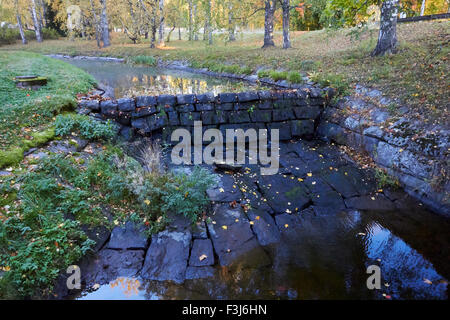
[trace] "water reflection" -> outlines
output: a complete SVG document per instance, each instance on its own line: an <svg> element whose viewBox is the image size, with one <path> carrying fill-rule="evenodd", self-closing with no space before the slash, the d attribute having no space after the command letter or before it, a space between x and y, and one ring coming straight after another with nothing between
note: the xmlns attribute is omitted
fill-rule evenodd
<svg viewBox="0 0 450 320"><path fill-rule="evenodd" d="M123 277L119 277L113 281L108 284L99 286L96 290L84 294L77 299L81 300L144 300L145 297L141 289L141 283L138 279L132 278Z"/></svg>
<svg viewBox="0 0 450 320"><path fill-rule="evenodd" d="M236 263L228 267L217 267L214 277L207 279L185 281L182 285L166 282L135 280L117 280L94 292L85 294L83 299L212 299L387 299L447 299L447 280L436 269L432 263L414 248L409 245L407 240L401 238L382 225L377 217L380 213L348 211L332 215L317 216L305 214L299 226L284 235L281 243L275 246L264 248L270 254L271 265L253 265L251 252L237 259ZM380 265L382 276L382 288L378 290L368 290L366 286L367 275L366 270L368 265ZM417 232L408 236L424 241ZM403 221L406 230L411 221ZM445 243L433 243L438 246L447 245ZM390 218L396 218L393 212ZM444 259L441 264L447 264Z"/></svg>
<svg viewBox="0 0 450 320"><path fill-rule="evenodd" d="M112 62L104 62L84 60L64 59L64 61L68 62L86 71L94 76L98 83L112 88L116 98L143 95L176 94L186 94L212 92L215 94L222 92L230 92L245 91L249 89L256 89L257 87L247 82L235 81L175 70L165 69L143 66L138 66Z"/></svg>

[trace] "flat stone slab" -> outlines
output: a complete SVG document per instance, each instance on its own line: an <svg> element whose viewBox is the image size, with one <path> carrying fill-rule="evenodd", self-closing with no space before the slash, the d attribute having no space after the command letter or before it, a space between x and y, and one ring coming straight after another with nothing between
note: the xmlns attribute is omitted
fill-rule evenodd
<svg viewBox="0 0 450 320"><path fill-rule="evenodd" d="M299 180L294 175L282 175L267 176L261 176L258 183L262 192L271 208L277 213L281 213L285 212L287 213L294 212L304 209L302 208L310 202L309 190L305 183Z"/></svg>
<svg viewBox="0 0 450 320"><path fill-rule="evenodd" d="M214 254L212 245L211 240L207 239L197 239L194 240L189 261L189 266L199 267L202 266L209 266L214 265Z"/></svg>
<svg viewBox="0 0 450 320"><path fill-rule="evenodd" d="M183 283L185 279L189 256L189 249L191 240L191 236L190 232L172 232L164 231L152 236L152 241L147 253L141 274L142 278L152 280L165 281L169 280L178 283Z"/></svg>
<svg viewBox="0 0 450 320"><path fill-rule="evenodd" d="M213 243L214 249L219 259L220 266L229 266L236 263L243 264L250 267L255 267L270 264L268 256L262 249L257 240L250 227L251 225L240 207L232 208L227 204L216 206L213 216L210 217L212 222L208 224L208 229ZM249 257L251 252L252 258Z"/></svg>
<svg viewBox="0 0 450 320"><path fill-rule="evenodd" d="M136 226L133 222L128 221L124 226L115 227L112 231L110 240L106 248L113 249L147 249L148 239L144 232L144 228Z"/></svg>
<svg viewBox="0 0 450 320"><path fill-rule="evenodd" d="M82 278L87 286L90 286L94 284L102 284L107 283L119 277L131 277L136 276L142 266L144 259L144 250L117 250L103 249L98 254L80 265Z"/></svg>
<svg viewBox="0 0 450 320"><path fill-rule="evenodd" d="M217 183L215 187L207 190L208 198L212 201L219 202L223 202L240 201L242 198L242 193L236 185L234 180L232 176L227 174L216 174L217 179Z"/></svg>
<svg viewBox="0 0 450 320"><path fill-rule="evenodd" d="M263 210L252 209L247 212L248 217L253 223L252 228L254 233L255 233L259 243L264 246L280 242L280 233L272 216L267 212Z"/></svg>
<svg viewBox="0 0 450 320"><path fill-rule="evenodd" d="M198 267L188 266L186 270L186 280L192 280L199 279L210 278L214 277L216 273L216 269L210 266L204 266Z"/></svg>
<svg viewBox="0 0 450 320"><path fill-rule="evenodd" d="M397 209L396 204L383 195L380 194L371 196L371 195L350 198L345 200L345 205L349 208L361 210L382 211L392 211Z"/></svg>

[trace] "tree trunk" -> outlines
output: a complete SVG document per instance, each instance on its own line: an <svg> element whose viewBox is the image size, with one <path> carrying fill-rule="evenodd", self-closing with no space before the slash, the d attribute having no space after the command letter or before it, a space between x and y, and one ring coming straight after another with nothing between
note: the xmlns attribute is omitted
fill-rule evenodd
<svg viewBox="0 0 450 320"><path fill-rule="evenodd" d="M206 18L207 28L208 44L211 45L212 45L213 41L212 37L212 33L211 14L211 8L212 10L211 0L207 0L206 3L207 4L206 9Z"/></svg>
<svg viewBox="0 0 450 320"><path fill-rule="evenodd" d="M160 19L159 30L159 44L160 46L164 46L164 7L164 0L159 0Z"/></svg>
<svg viewBox="0 0 450 320"><path fill-rule="evenodd" d="M192 0L190 0L188 1L189 11L189 21L188 30L189 34L188 37L188 41L192 41L193 39L193 5Z"/></svg>
<svg viewBox="0 0 450 320"><path fill-rule="evenodd" d="M283 49L286 49L291 48L290 35L289 28L290 30L290 0L283 0L282 6L283 16Z"/></svg>
<svg viewBox="0 0 450 320"><path fill-rule="evenodd" d="M32 0L31 10L34 26L37 42L42 42L42 36L40 23L39 23L36 11L36 7L35 0Z"/></svg>
<svg viewBox="0 0 450 320"><path fill-rule="evenodd" d="M382 5L381 9L380 22L380 27L378 40L375 50L370 54L373 56L383 55L387 54L396 53L396 48L397 42L396 29L398 9L398 4L399 0L385 0Z"/></svg>
<svg viewBox="0 0 450 320"><path fill-rule="evenodd" d="M424 14L425 9L426 5L426 0L422 0L421 8L420 12L420 16L423 16Z"/></svg>
<svg viewBox="0 0 450 320"><path fill-rule="evenodd" d="M171 38L171 35L176 28L176 25L174 25L169 31L167 37L166 42L170 42Z"/></svg>
<svg viewBox="0 0 450 320"><path fill-rule="evenodd" d="M156 36L157 30L156 17L157 19L156 12L156 6L152 6L151 19L151 29L150 31L151 35L150 44L150 48L155 48L156 46Z"/></svg>
<svg viewBox="0 0 450 320"><path fill-rule="evenodd" d="M102 35L103 47L109 47L110 45L109 28L107 12L107 5L106 0L100 0L100 3L102 7L101 14L101 25Z"/></svg>
<svg viewBox="0 0 450 320"><path fill-rule="evenodd" d="M95 35L96 40L98 48L102 47L101 46L100 42L99 29L99 25L97 16L95 10L93 2L93 0L90 0L90 3L93 16L94 21Z"/></svg>
<svg viewBox="0 0 450 320"><path fill-rule="evenodd" d="M23 45L27 44L27 42L24 31L21 19L21 16L19 12L18 1L19 0L15 0L14 6L15 4L16 17L18 25L21 38L22 42Z"/></svg>
<svg viewBox="0 0 450 320"><path fill-rule="evenodd" d="M198 32L197 15L197 4L195 3L193 7L193 22L194 28L193 26L194 41L198 41L199 40L198 36Z"/></svg>
<svg viewBox="0 0 450 320"><path fill-rule="evenodd" d="M276 8L276 0L265 0L265 12L264 33L264 43L262 48L272 47L275 46L273 39L274 21L274 15Z"/></svg>
<svg viewBox="0 0 450 320"><path fill-rule="evenodd" d="M182 39L181 32L181 27L178 27L178 38L181 42Z"/></svg>
<svg viewBox="0 0 450 320"><path fill-rule="evenodd" d="M44 26L43 21L42 8L43 4L41 0L37 0L37 7L38 19L40 26L41 30L42 30Z"/></svg>
<svg viewBox="0 0 450 320"><path fill-rule="evenodd" d="M228 8L229 10L228 15L229 33L229 41L231 42L236 40L235 33L235 28L233 12L233 5L231 1L228 4Z"/></svg>

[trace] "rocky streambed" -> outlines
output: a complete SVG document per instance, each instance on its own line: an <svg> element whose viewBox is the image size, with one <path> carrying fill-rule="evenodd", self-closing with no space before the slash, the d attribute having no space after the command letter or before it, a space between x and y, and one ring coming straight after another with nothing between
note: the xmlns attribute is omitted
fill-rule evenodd
<svg viewBox="0 0 450 320"><path fill-rule="evenodd" d="M64 278L58 292L60 298L93 299L346 299L447 299L449 223L445 218L428 211L419 203L401 190L382 189L378 186L371 170L359 168L334 146L315 141L296 140L280 145L280 172L275 176L260 176L258 166L248 165L233 171L206 166L216 177L218 183L214 189L207 190L211 205L202 221L194 225L180 214L170 214L172 222L166 230L148 237L143 228L130 222L116 227L110 233L105 230L95 230L97 242L96 252L81 262L83 290L66 291ZM365 272L370 264L381 267L382 285L381 290L369 290L365 284L369 275ZM172 166L167 160L166 169L188 172L193 168L188 166Z"/></svg>
<svg viewBox="0 0 450 320"><path fill-rule="evenodd" d="M193 225L179 213L170 214L172 221L166 230L149 237L142 227L131 222L117 226L111 232L105 228L87 231L97 243L95 252L81 261L82 290L67 290L65 283L67 275L63 274L57 289L58 298L75 299L448 299L449 259L449 222L447 217L429 211L426 206L445 213L445 199L435 198L438 193L420 183L428 183L428 176L424 174L418 182L412 178L420 153L389 138L383 129L390 128L390 115L367 103L352 104L360 113L347 114L341 104L326 110L316 120L314 136L329 141L305 140L289 136L280 146L280 169L277 175L261 176L259 166L247 164L240 168L220 168L204 165L216 176L217 186L206 193L211 203L201 221ZM401 180L408 192L379 185L372 169L359 167L333 143L345 144L366 153L380 165L402 173ZM373 265L381 267L381 289L369 290L366 283L368 277L367 268ZM388 163L383 161L390 152L379 155L383 145L393 146L396 158ZM194 168L187 166L174 166L166 158L165 169L189 172ZM432 166L434 174L441 167L419 160L422 165ZM137 144L149 144L148 139L139 138ZM445 150L445 143L432 149ZM414 153L407 161L403 161L409 153ZM436 201L444 205L432 206Z"/></svg>

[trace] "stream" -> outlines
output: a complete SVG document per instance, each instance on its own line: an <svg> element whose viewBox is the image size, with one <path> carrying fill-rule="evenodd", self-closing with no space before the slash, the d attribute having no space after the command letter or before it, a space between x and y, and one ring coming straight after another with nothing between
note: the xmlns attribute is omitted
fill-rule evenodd
<svg viewBox="0 0 450 320"><path fill-rule="evenodd" d="M448 219L433 213L402 191L378 187L372 171L361 168L343 156L337 147L318 141L298 140L280 145L280 172L272 176L260 176L257 166L249 166L239 172L222 172L213 167L204 166L217 176L219 185L207 194L213 203L208 215L212 220L201 224L202 232L195 231L183 221L176 220L167 234L156 236L147 244L132 249L112 247L108 244L90 261L82 292L71 296L71 299L288 299L448 299L450 224ZM184 72L116 63L78 60L66 60L90 73L101 83L113 88L116 97L144 94L159 94L198 93L243 90L255 87L251 85ZM182 254L189 260L176 275L168 274L165 280L149 280L149 271L158 267L159 277L176 262ZM203 242L212 243L211 262L199 265L194 247ZM368 266L378 266L381 271L381 288L372 290L367 288ZM233 201L250 204L250 211L231 207ZM191 170L191 167L173 167L168 163L172 170ZM147 260L151 254L162 259L156 262ZM136 230L127 228L126 234L136 235ZM187 239L184 247L176 237ZM124 260L127 266L116 266Z"/></svg>

